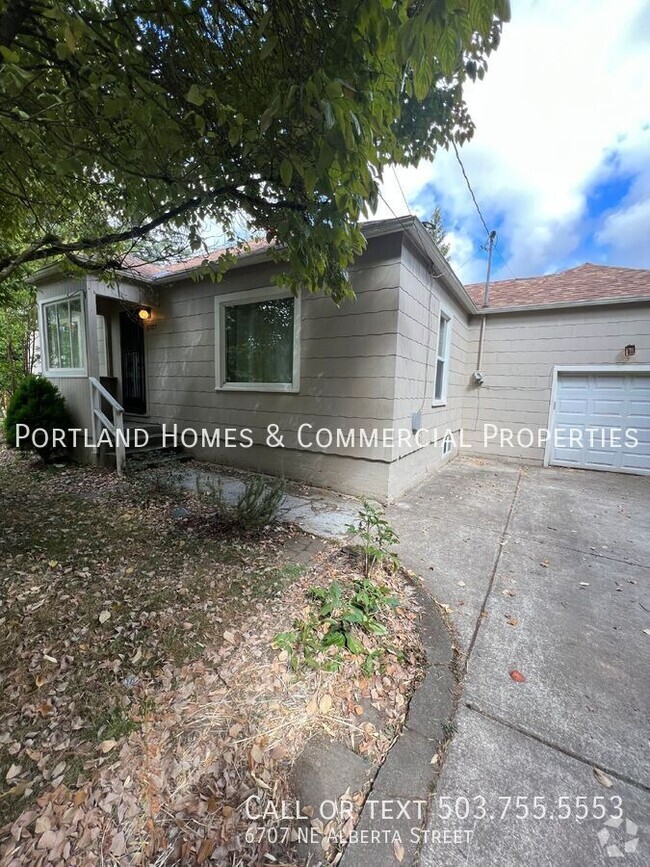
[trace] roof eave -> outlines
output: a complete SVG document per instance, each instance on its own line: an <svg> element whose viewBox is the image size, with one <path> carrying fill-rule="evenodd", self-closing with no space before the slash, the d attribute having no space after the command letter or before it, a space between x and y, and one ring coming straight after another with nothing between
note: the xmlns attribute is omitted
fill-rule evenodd
<svg viewBox="0 0 650 867"><path fill-rule="evenodd" d="M540 312L567 309L600 306L627 305L650 303L650 296L644 295L642 296L618 296L605 298L536 304L485 307L475 308L476 315L492 315L512 313Z"/></svg>
<svg viewBox="0 0 650 867"><path fill-rule="evenodd" d="M468 313L473 314L477 313L477 308L473 300L455 273L447 260L442 254L433 240L418 218L411 217L409 224L401 227L420 249L424 248L434 267L436 277L442 281L446 287Z"/></svg>

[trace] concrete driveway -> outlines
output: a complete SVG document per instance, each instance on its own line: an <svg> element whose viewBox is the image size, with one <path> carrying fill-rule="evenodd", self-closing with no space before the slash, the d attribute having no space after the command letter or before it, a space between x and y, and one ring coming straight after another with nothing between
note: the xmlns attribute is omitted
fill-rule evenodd
<svg viewBox="0 0 650 867"><path fill-rule="evenodd" d="M421 851L422 865L539 865L650 864L650 621L650 479L606 473L534 468L465 460L452 463L390 509L390 517L402 538L401 555L405 565L421 575L439 602L447 604L467 666L462 696L455 720L456 731L443 764ZM515 682L512 671L520 672L526 681Z"/></svg>

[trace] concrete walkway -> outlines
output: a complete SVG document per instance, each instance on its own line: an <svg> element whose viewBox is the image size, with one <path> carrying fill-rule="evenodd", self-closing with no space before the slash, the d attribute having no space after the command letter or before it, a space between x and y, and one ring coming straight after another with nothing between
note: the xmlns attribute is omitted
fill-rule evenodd
<svg viewBox="0 0 650 867"><path fill-rule="evenodd" d="M464 460L452 463L391 509L389 517L400 533L403 563L420 575L438 600L448 606L467 665L461 702L455 719L456 731L444 761L422 840L421 865L548 865L554 867L619 863L633 865L650 864L650 666L650 479L615 474L509 466ZM513 680L513 671L520 672L526 681Z"/></svg>

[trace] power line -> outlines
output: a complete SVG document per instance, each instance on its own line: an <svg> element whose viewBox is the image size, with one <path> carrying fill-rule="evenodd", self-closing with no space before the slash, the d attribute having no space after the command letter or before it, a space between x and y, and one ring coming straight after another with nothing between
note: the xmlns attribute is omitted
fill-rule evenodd
<svg viewBox="0 0 650 867"><path fill-rule="evenodd" d="M407 212L411 215L411 209L406 197L398 176L396 169L394 164L391 164L394 176L406 207Z"/></svg>
<svg viewBox="0 0 650 867"><path fill-rule="evenodd" d="M461 158L455 141L452 138L452 145L458 162L475 207L482 224L488 236L491 234L480 208Z"/></svg>
<svg viewBox="0 0 650 867"><path fill-rule="evenodd" d="M515 275L511 267L505 258L501 253L496 242L494 248L506 268L512 276L514 280L519 280L519 278Z"/></svg>

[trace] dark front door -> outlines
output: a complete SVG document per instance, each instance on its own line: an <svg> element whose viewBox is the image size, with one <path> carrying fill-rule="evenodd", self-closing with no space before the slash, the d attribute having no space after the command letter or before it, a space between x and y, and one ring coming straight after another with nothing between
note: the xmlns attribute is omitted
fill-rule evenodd
<svg viewBox="0 0 650 867"><path fill-rule="evenodd" d="M144 331L136 312L125 311L120 313L121 362L122 376L122 401L125 412L137 414L146 414L145 364L144 341Z"/></svg>

